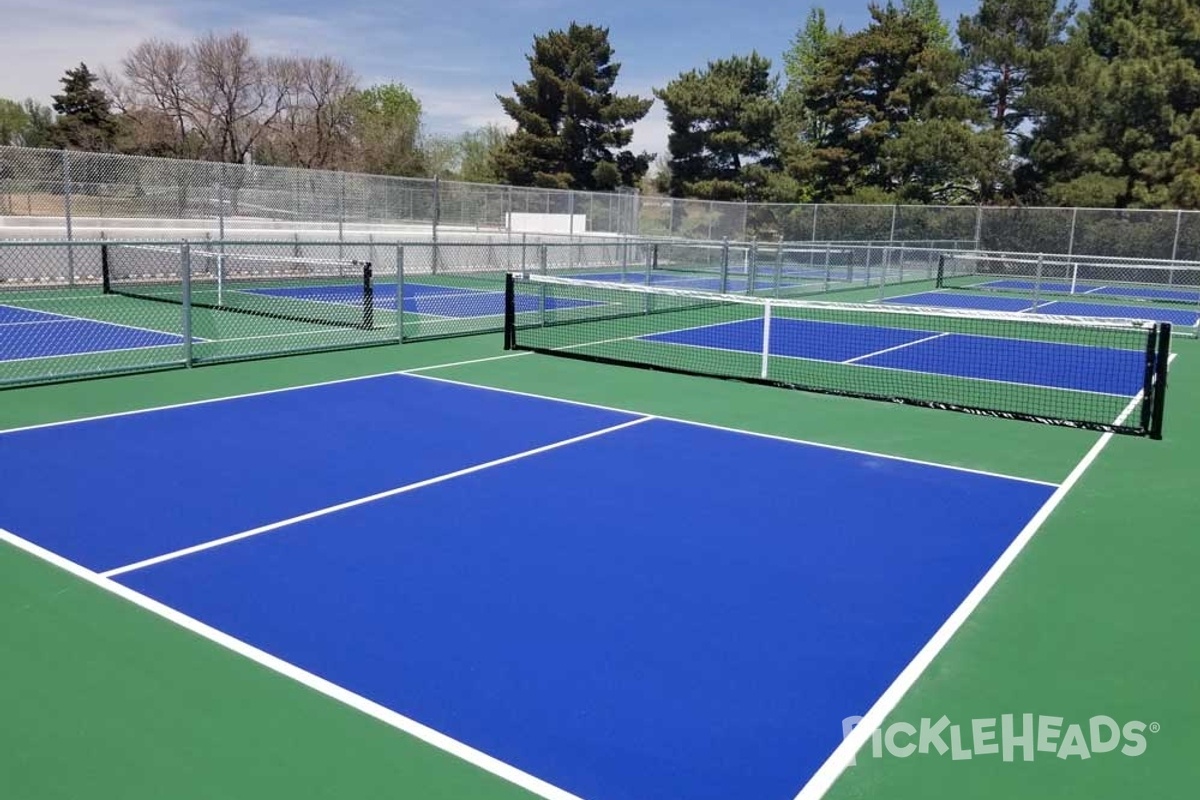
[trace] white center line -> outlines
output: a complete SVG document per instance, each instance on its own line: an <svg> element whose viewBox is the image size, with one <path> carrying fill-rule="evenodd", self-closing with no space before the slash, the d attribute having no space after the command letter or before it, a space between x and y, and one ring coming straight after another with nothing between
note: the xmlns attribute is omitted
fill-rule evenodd
<svg viewBox="0 0 1200 800"><path fill-rule="evenodd" d="M256 528L167 553L101 573L102 577L111 578L271 532L279 529L410 492L529 457L547 452L615 432L651 421L654 417L644 416L620 424L549 444L435 477L321 509Z"/></svg>
<svg viewBox="0 0 1200 800"><path fill-rule="evenodd" d="M943 332L913 341L894 346L859 356L840 362L843 364L853 364L870 358L899 350L945 337L950 336L950 332Z"/></svg>

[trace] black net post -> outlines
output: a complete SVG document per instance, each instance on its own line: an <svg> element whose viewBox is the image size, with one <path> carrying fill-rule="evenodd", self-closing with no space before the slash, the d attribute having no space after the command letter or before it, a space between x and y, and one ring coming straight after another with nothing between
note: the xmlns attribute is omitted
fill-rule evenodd
<svg viewBox="0 0 1200 800"><path fill-rule="evenodd" d="M1160 323L1157 327L1157 346L1151 404L1152 408L1149 432L1150 437L1155 440L1161 440L1162 434L1171 346L1172 327L1170 323Z"/></svg>
<svg viewBox="0 0 1200 800"><path fill-rule="evenodd" d="M505 279L504 312L504 350L515 350L515 315L514 278L512 273L507 273Z"/></svg>
<svg viewBox="0 0 1200 800"><path fill-rule="evenodd" d="M109 245L106 243L100 246L101 269L102 275L102 290L103 294L111 294L110 263L110 258Z"/></svg>
<svg viewBox="0 0 1200 800"><path fill-rule="evenodd" d="M363 267L363 330L371 330L374 328L373 272L372 264L368 260Z"/></svg>
<svg viewBox="0 0 1200 800"><path fill-rule="evenodd" d="M937 267L936 280L935 286L939 289L944 288L946 257L944 253L939 255Z"/></svg>

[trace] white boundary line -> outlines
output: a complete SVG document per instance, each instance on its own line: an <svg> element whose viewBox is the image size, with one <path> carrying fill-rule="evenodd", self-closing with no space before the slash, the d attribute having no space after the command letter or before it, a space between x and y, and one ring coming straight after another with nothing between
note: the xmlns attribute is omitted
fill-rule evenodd
<svg viewBox="0 0 1200 800"><path fill-rule="evenodd" d="M183 338L181 334L173 334L160 330L125 324L59 313L60 312L42 312L37 309L28 309L23 307L4 304L0 304L1 308L13 308L25 311L35 311L59 317L64 321L76 321L127 329L134 330L162 335L168 335L177 336L182 343Z"/></svg>
<svg viewBox="0 0 1200 800"><path fill-rule="evenodd" d="M645 416L615 425L458 470L435 477L320 509L245 531L170 552L106 571L100 575L105 578L111 578L213 549L278 530L290 526L400 495L530 457L552 451L651 421L653 417Z"/></svg>
<svg viewBox="0 0 1200 800"><path fill-rule="evenodd" d="M528 392L408 372L408 377L467 387L484 391L496 392L621 413L651 417L662 421L761 438L882 459L986 476L995 478L1058 488L1057 483L923 460L789 437L745 430L731 427L682 419L623 408L587 402L554 397Z"/></svg>
<svg viewBox="0 0 1200 800"><path fill-rule="evenodd" d="M0 366L9 364L84 356L97 356L102 357L112 354L133 352L165 348L182 348L183 340L181 336L179 341L175 342L153 345L146 345L134 347L59 353L8 359L0 359ZM183 364L184 360L181 354L179 358L152 363L148 365L138 364L133 366L136 370L146 366ZM193 337L196 344L209 343L208 340L201 340ZM113 376L128 376L118 372ZM123 365L116 365L116 369L121 369Z"/></svg>
<svg viewBox="0 0 1200 800"><path fill-rule="evenodd" d="M4 529L0 529L0 540L16 548L220 646L451 755L461 760L547 800L581 800L578 796L565 791L448 736L227 634L129 588L38 546Z"/></svg>
<svg viewBox="0 0 1200 800"><path fill-rule="evenodd" d="M74 322L75 320L64 317L59 317L54 319L21 321L17 322L0 322L0 328L36 325L59 324L69 322Z"/></svg>
<svg viewBox="0 0 1200 800"><path fill-rule="evenodd" d="M950 332L943 332L910 342L905 343L851 358L840 362L842 364L853 364L874 357L917 345L952 335Z"/></svg>
<svg viewBox="0 0 1200 800"><path fill-rule="evenodd" d="M820 364L847 364L855 367L929 376L937 376L1011 386L1018 386L1042 390L1061 391L1123 399L1128 399L1130 395L1105 392L1046 384L1037 384L961 375L953 373L925 371L872 364L856 363L857 359L849 361L839 361L777 353L772 353L771 358ZM758 351L738 349L656 339L652 337L694 330L757 321L752 319L718 323L649 334L642 334L577 345L571 345L547 349L554 350L569 350L630 339L639 339L653 343L679 347L688 347L725 353L756 355ZM976 339L994 339L998 341L1014 341L989 336L961 333L944 333L883 351L888 352L946 336ZM1089 347L1085 345L1050 342L1033 342L1051 346L1074 347ZM810 321L775 317L777 321L805 323ZM1123 349L1119 352L1135 353L1140 351ZM826 323L822 321L818 324L847 324L843 323ZM1111 350L1118 348L1099 348Z"/></svg>
<svg viewBox="0 0 1200 800"><path fill-rule="evenodd" d="M0 430L0 435L71 425L263 396L353 382L378 379L393 376L403 376L443 382L485 391L492 391L638 416L651 416L665 421L849 453L888 460L987 476L1007 480L1057 487L1056 483L955 465L947 464L779 435L762 433L720 425L648 413L634 409L622 408L442 378L421 374L425 372L521 357L531 355L530 351L519 351L495 356L416 367L407 369L265 390L224 397L211 398L166 405Z"/></svg>
<svg viewBox="0 0 1200 800"><path fill-rule="evenodd" d="M461 366L529 355L529 352L514 352L502 355L417 367L396 371L390 371L292 386L281 387L234 395L188 401L177 403L45 423L0 430L0 437L7 434L47 428L60 427L109 419L166 411L182 408L256 397L353 382L370 380L393 376Z"/></svg>
<svg viewBox="0 0 1200 800"><path fill-rule="evenodd" d="M1102 435L1078 463L1066 479L1043 505L973 589L873 705L857 726L849 733L798 793L794 800L818 800L825 795L855 758L857 754L894 709L999 581L1062 501L1088 470L1114 437L1111 432ZM1120 424L1134 411L1143 398L1139 393L1117 418L1114 424Z"/></svg>

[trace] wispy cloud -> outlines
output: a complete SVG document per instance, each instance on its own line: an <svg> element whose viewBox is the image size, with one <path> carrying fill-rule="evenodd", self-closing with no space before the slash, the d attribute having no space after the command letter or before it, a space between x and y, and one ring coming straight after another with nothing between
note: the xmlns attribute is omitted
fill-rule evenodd
<svg viewBox="0 0 1200 800"><path fill-rule="evenodd" d="M115 4L82 3L75 0L6 0L0 31L0 52L3 56L3 67L0 71L0 96L19 98L31 96L45 102L60 88L58 80L66 69L85 61L94 69L104 66L115 66L126 53L139 42L150 37L181 38L190 34L164 4L137 0Z"/></svg>

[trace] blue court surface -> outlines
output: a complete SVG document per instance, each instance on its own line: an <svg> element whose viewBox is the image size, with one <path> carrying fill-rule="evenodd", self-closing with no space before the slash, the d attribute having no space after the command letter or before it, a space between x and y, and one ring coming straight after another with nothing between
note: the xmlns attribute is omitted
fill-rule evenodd
<svg viewBox="0 0 1200 800"><path fill-rule="evenodd" d="M408 376L395 375L0 434L10 469L0 504L1 527L292 664L580 797L790 800L841 741L843 719L868 709L950 615L1054 491L1052 485Z"/></svg>
<svg viewBox="0 0 1200 800"><path fill-rule="evenodd" d="M973 285L969 288L1011 290L1032 292L1036 289L1048 292L1082 295L1092 295L1160 300L1200 305L1200 291L1194 288L1182 288L1135 286L1108 286L1097 284L1090 284L1062 282L1043 282L1039 284L1032 281L1012 280L997 280Z"/></svg>
<svg viewBox="0 0 1200 800"><path fill-rule="evenodd" d="M98 352L125 350L180 344L183 340L181 336L140 328L79 318L9 306L0 305L0 362Z"/></svg>
<svg viewBox="0 0 1200 800"><path fill-rule="evenodd" d="M403 309L408 313L459 319L504 315L504 292L414 283L404 283ZM359 285L343 285L267 288L246 290L253 294L290 298L305 301L337 304L358 305L363 304L363 290ZM516 313L582 307L596 304L588 301L549 297L544 300L535 295L516 295ZM396 310L396 286L387 284L374 287L373 301L375 309Z"/></svg>
<svg viewBox="0 0 1200 800"><path fill-rule="evenodd" d="M1140 377L1146 355L1139 351L920 330L901 329L777 318L772 322L769 353L773 356L846 364L867 368L882 368L1006 383L1133 397L1143 389ZM763 352L761 320L745 320L641 336L646 341L758 354ZM1096 370L1098 358L1112 366L1100 371Z"/></svg>
<svg viewBox="0 0 1200 800"><path fill-rule="evenodd" d="M1117 305L1105 303L1090 303L1081 301L1050 300L1037 303L1038 312L1069 316L1129 319L1149 319L1186 327L1194 327L1200 324L1200 312L1148 305ZM933 291L889 298L884 302L897 304L932 307L964 308L995 311L1027 312L1032 310L1032 301L1028 298L959 294L950 292Z"/></svg>

